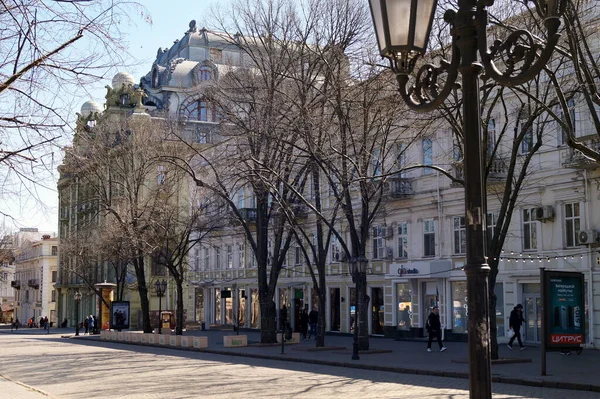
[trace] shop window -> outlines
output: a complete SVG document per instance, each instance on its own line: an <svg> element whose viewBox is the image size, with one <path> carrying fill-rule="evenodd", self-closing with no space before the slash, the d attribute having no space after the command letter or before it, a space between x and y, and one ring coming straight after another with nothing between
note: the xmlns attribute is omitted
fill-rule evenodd
<svg viewBox="0 0 600 399"><path fill-rule="evenodd" d="M260 313L259 302L259 297L258 290L254 287L251 291L251 323L250 327L253 328L258 328L259 326Z"/></svg>
<svg viewBox="0 0 600 399"><path fill-rule="evenodd" d="M221 290L220 288L216 288L214 289L215 295L215 305L214 322L217 324L221 324L221 301L222 303L221 294Z"/></svg>
<svg viewBox="0 0 600 399"><path fill-rule="evenodd" d="M412 309L411 294L410 283L406 282L407 283L397 283L396 286L397 319L397 326L399 330L409 330L412 325Z"/></svg>
<svg viewBox="0 0 600 399"><path fill-rule="evenodd" d="M451 283L452 295L452 332L457 333L467 333L467 328L468 309L467 300L467 285L466 281L455 281Z"/></svg>

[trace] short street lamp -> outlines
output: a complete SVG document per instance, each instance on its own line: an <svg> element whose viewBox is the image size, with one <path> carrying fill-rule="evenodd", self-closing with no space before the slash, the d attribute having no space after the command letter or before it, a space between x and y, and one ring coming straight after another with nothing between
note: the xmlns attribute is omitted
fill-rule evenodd
<svg viewBox="0 0 600 399"><path fill-rule="evenodd" d="M75 336L79 336L79 305L81 301L82 297L82 294L78 291L76 291L74 295L74 300L76 304L76 309L75 307L76 313L76 331Z"/></svg>
<svg viewBox="0 0 600 399"><path fill-rule="evenodd" d="M164 295L166 291L167 284L166 280L163 279L161 283L161 281L156 281L154 285L155 287L156 293L159 298L159 320L158 333L161 334L162 320L162 298Z"/></svg>
<svg viewBox="0 0 600 399"><path fill-rule="evenodd" d="M352 277L355 284L355 301L354 305L355 309L354 314L354 336L353 347L352 360L359 360L359 329L360 325L359 318L361 314L359 310L361 306L364 294L361 291L363 283L366 279L366 271L368 260L363 256L361 256L357 259L353 258L350 261Z"/></svg>
<svg viewBox="0 0 600 399"><path fill-rule="evenodd" d="M458 11L451 10L445 11L444 20L451 26L452 44L452 62L443 61L439 67L428 62L416 72L414 82L409 80L417 61L426 51L438 0L369 0L378 44L381 56L388 59L398 82L400 95L409 108L421 112L431 111L440 106L455 88L459 72L462 78L462 117L464 140L464 176L467 249L465 271L467 278L468 308L469 374L471 398L491 398L490 350L489 343L488 277L490 269L486 262L485 222L486 214L486 198L482 164L480 103L478 77L485 70L485 77L503 85L520 85L535 77L549 61L560 36L557 32L566 6L566 0L534 0L535 12L544 18L547 32L547 42L543 43L526 30L515 30L503 41L497 40L488 48L486 31L488 20L487 7L493 5L494 0L458 0Z"/></svg>

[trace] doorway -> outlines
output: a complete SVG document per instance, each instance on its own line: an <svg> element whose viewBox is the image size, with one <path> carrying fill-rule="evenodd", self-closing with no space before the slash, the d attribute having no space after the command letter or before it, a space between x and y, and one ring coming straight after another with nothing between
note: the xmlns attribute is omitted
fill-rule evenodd
<svg viewBox="0 0 600 399"><path fill-rule="evenodd" d="M541 336L542 332L541 325L541 316L543 311L543 307L541 299L540 289L541 287L539 283L524 283L522 286L525 325L523 331L524 332L523 336L524 340L529 342L538 343L541 341Z"/></svg>

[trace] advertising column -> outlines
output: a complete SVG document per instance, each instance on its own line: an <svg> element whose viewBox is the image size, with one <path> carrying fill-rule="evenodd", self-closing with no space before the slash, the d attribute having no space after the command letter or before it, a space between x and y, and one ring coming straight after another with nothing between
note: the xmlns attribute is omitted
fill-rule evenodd
<svg viewBox="0 0 600 399"><path fill-rule="evenodd" d="M542 375L545 375L545 351L560 351L578 349L585 343L584 308L585 304L584 281L584 273L574 272L550 271L541 268L542 286L542 298L544 309L543 321L542 325L544 342L542 342Z"/></svg>

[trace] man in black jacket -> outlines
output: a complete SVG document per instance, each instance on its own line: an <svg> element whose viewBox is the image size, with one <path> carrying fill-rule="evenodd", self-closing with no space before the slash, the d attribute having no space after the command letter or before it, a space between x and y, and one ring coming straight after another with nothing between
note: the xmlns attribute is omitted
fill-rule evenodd
<svg viewBox="0 0 600 399"><path fill-rule="evenodd" d="M524 321L523 314L523 306L519 303L511 312L509 320L509 328L513 330L514 334L510 340L508 344L508 348L512 350L512 345L515 338L517 339L520 347L520 350L524 350L525 348L522 342L521 337L520 331L521 325Z"/></svg>
<svg viewBox="0 0 600 399"><path fill-rule="evenodd" d="M434 306L427 320L426 327L429 334L428 344L427 349L428 352L431 352L431 345L434 337L436 338L440 348L440 352L444 352L447 348L443 346L441 336L441 326L439 314L439 310L438 306Z"/></svg>

